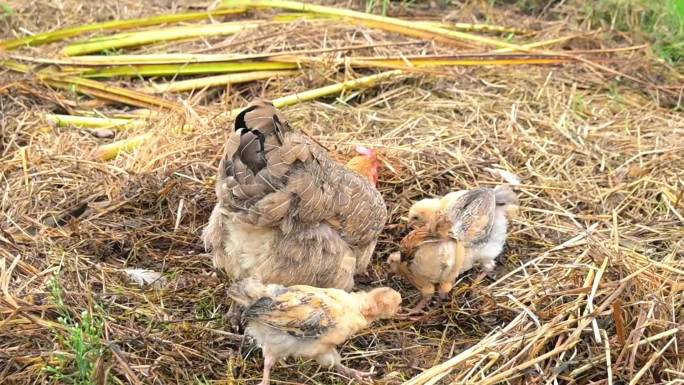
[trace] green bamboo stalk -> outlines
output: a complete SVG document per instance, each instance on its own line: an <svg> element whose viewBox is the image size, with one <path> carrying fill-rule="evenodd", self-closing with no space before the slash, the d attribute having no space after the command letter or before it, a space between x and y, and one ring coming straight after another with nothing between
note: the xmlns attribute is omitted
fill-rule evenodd
<svg viewBox="0 0 684 385"><path fill-rule="evenodd" d="M127 47L135 46L164 41L192 38L205 36L226 35L233 34L245 29L258 27L264 23L257 21L252 21L248 22L234 22L215 24L206 24L167 28L161 29L118 34L98 37L81 42L69 45L62 49L62 53L68 56L75 56L83 54Z"/></svg>
<svg viewBox="0 0 684 385"><path fill-rule="evenodd" d="M295 63L288 63L269 61L263 61L259 62L238 62L216 63L169 64L137 65L120 66L89 70L81 73L80 75L86 78L105 78L119 76L165 76L188 75L235 72L258 71L281 70L295 69L299 66Z"/></svg>
<svg viewBox="0 0 684 385"><path fill-rule="evenodd" d="M82 128L106 128L119 129L138 128L144 126L144 121L133 119L111 118L87 116L80 116L56 114L45 114L45 118L49 123L59 127L68 127L72 126Z"/></svg>
<svg viewBox="0 0 684 385"><path fill-rule="evenodd" d="M448 39L473 42L498 48L508 48L518 50L522 50L519 45L514 44L490 38L440 27L408 21L396 18L382 16L345 9L317 5L295 1L285 0L223 0L223 6L227 7L270 8L279 8L302 12L307 12L348 18L371 27L386 29L415 36L427 35L433 35Z"/></svg>
<svg viewBox="0 0 684 385"><path fill-rule="evenodd" d="M36 46L69 38L86 32L95 31L100 31L116 29L124 29L156 25L184 21L204 19L216 16L220 16L245 12L246 8L229 8L206 12L196 12L155 16L156 17L125 20L120 20L97 23L63 29L0 42L0 50L10 50L25 46Z"/></svg>
<svg viewBox="0 0 684 385"><path fill-rule="evenodd" d="M280 76L289 76L297 74L297 71L255 71L253 72L248 72L232 74L213 76L199 78L160 84L154 84L151 86L138 89L139 92L150 93L181 92L191 90L198 90L210 87L221 86L229 84L236 84L248 82Z"/></svg>
<svg viewBox="0 0 684 385"><path fill-rule="evenodd" d="M272 100L273 104L278 108L289 106L315 99L340 93L345 90L371 87L382 81L401 75L404 72L400 70L392 70L339 83L282 97ZM108 160L116 157L119 153L131 151L139 147L154 137L153 133L146 133L129 138L124 139L99 147L95 153L97 157L103 160ZM243 108L229 110L225 114L229 114L228 118L236 116Z"/></svg>

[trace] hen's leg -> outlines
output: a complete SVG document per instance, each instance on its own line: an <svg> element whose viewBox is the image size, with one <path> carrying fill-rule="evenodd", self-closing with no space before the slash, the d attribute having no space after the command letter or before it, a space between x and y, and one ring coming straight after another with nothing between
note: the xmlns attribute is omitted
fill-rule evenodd
<svg viewBox="0 0 684 385"><path fill-rule="evenodd" d="M269 352L265 351L264 352L264 360L263 377L261 383L260 381L260 385L269 385L270 383L270 371L273 366L275 362L275 357L272 356Z"/></svg>

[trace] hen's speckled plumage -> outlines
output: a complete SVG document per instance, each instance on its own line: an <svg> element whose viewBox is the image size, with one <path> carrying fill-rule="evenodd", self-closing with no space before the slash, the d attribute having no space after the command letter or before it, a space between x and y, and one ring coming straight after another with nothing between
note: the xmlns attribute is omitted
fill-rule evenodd
<svg viewBox="0 0 684 385"><path fill-rule="evenodd" d="M240 113L235 119L235 132L229 137L219 169L216 189L218 201L203 235L205 246L212 252L214 266L225 270L232 279L254 276L267 283L294 284L307 284L319 287L334 287L348 290L353 287L353 274L365 271L387 218L387 211L382 197L369 180L331 159L325 150L305 136L293 131L285 118L269 101L259 101L254 103Z"/></svg>

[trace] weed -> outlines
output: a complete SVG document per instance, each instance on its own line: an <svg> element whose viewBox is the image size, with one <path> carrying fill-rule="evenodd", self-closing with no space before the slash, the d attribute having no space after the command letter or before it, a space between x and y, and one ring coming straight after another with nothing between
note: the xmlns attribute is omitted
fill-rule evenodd
<svg viewBox="0 0 684 385"><path fill-rule="evenodd" d="M15 13L14 9L6 3L0 2L0 19L2 19L14 15Z"/></svg>
<svg viewBox="0 0 684 385"><path fill-rule="evenodd" d="M684 0L663 0L659 1L639 0L601 0L597 2L590 2L585 6L587 14L594 22L598 22L609 28L628 33L637 41L648 41L652 43L654 51L663 59L672 65L684 61Z"/></svg>
<svg viewBox="0 0 684 385"><path fill-rule="evenodd" d="M96 368L96 363L103 353L102 334L104 326L101 307L96 306L93 312L85 310L80 313L80 320L73 316L69 308L65 305L59 275L55 274L48 284L53 301L59 312L58 322L65 327L65 331L52 330L56 335L56 339L60 346L60 351L56 353L56 361L43 368L51 377L54 382L62 384L87 385L94 383Z"/></svg>

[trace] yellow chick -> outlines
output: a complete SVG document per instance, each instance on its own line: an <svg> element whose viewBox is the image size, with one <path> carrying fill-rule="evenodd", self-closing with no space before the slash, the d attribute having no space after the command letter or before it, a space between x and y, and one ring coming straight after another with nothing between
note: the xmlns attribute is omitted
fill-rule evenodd
<svg viewBox="0 0 684 385"><path fill-rule="evenodd" d="M277 360L291 356L310 358L316 359L319 364L326 367L334 367L343 374L357 380L369 377L372 373L359 371L347 367L341 363L341 358L336 349L337 345L341 344L375 320L393 317L400 307L401 297L399 293L387 287L380 287L367 292L357 292L349 293L339 289L324 289L301 285L287 287L276 284L265 285L252 277L235 283L229 290L230 297L246 308L242 314L243 320L246 324L246 332L253 337L262 349L264 358L263 378L260 385L268 385L270 381L270 371Z"/></svg>

